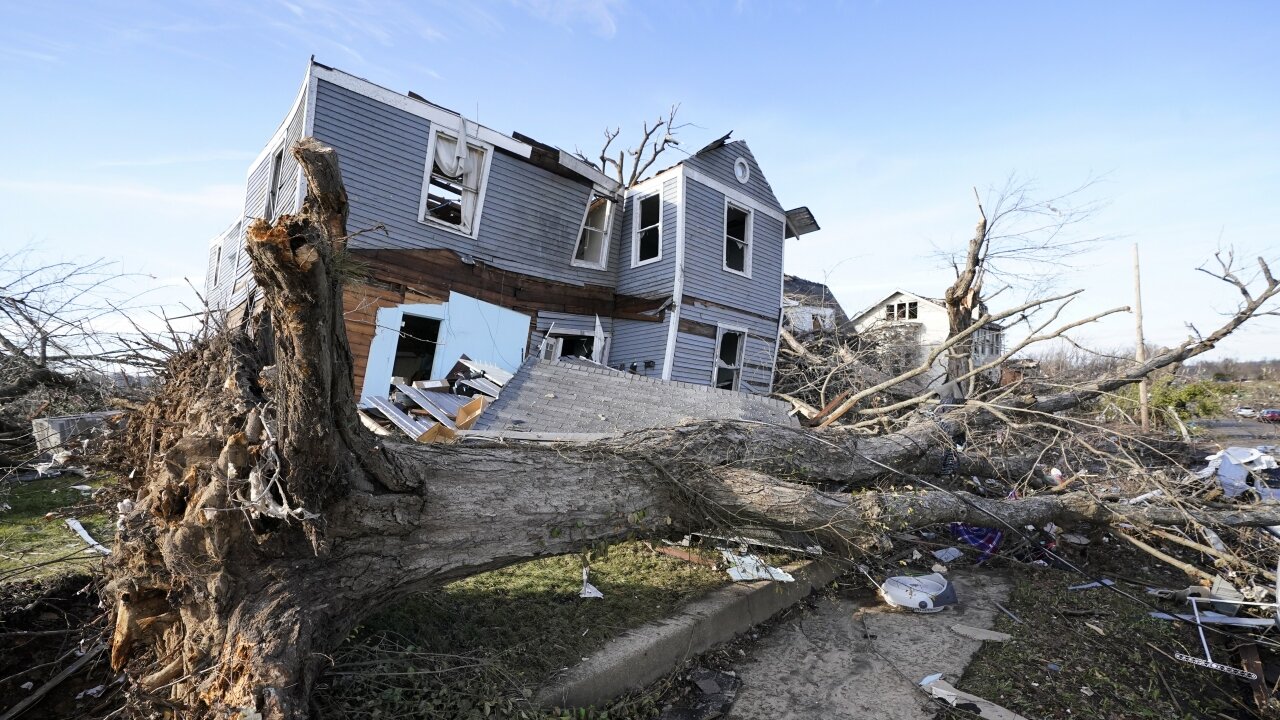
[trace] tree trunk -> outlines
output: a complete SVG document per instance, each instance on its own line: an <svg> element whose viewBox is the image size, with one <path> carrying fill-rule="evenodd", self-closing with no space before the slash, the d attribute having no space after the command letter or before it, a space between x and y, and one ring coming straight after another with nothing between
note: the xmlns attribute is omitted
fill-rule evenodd
<svg viewBox="0 0 1280 720"><path fill-rule="evenodd" d="M962 411L882 437L812 432L741 422L702 422L590 443L529 447L494 445L420 445L376 437L358 425L352 388L352 362L343 327L338 256L345 252L347 204L334 151L307 138L292 149L307 175L309 194L301 214L250 226L246 245L270 318L273 354L263 353L265 322L253 323L250 336L218 337L174 359L161 395L130 421L129 447L139 472L137 500L117 538L106 589L116 609L111 665L127 670L145 696L179 708L183 717L234 717L237 710L277 720L306 717L310 690L331 652L369 611L426 586L539 556L568 553L602 542L750 521L810 532L828 548L843 549L871 542L886 530L957 520L992 524L990 514L1019 525L1069 517L1097 522L1185 522L1183 513L1101 504L1081 493L999 503L959 493L841 493L820 491L815 485L846 486L896 471L927 474L940 472L960 422L986 421ZM1280 524L1280 510L1206 518L1238 524Z"/></svg>

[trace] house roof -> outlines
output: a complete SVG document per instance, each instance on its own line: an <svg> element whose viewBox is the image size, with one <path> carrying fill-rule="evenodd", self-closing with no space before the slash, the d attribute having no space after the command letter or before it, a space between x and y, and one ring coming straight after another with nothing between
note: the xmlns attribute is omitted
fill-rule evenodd
<svg viewBox="0 0 1280 720"><path fill-rule="evenodd" d="M918 301L932 304L940 308L945 309L945 303L940 299L930 298L913 293L900 289L895 290L876 302L870 305L853 318L854 323L860 322L868 316L874 313L887 302L894 297L901 294Z"/></svg>
<svg viewBox="0 0 1280 720"><path fill-rule="evenodd" d="M903 295L921 302L929 303L941 309L946 309L945 300L938 298L931 298L900 289L895 290L877 302L869 306L853 318L853 323L858 323L884 306L889 300L898 295ZM985 327L994 330L1004 330L1003 325L990 321Z"/></svg>
<svg viewBox="0 0 1280 720"><path fill-rule="evenodd" d="M789 415L790 404L772 398L622 372L589 361L565 359L551 361L529 358L519 369L511 381L504 386L498 399L485 410L475 425L475 430L571 433L614 432L673 426L687 419L725 419L748 420L783 426L798 426L798 421Z"/></svg>
<svg viewBox="0 0 1280 720"><path fill-rule="evenodd" d="M526 161L555 173L584 180L612 195L620 192L621 187L617 180L608 176L598 168L561 149L537 141L520 133L506 134L489 128L467 118L468 135L474 127L474 137L508 151ZM348 90L383 102L450 127L458 127L461 114L432 102L412 91L402 94L346 72L312 60L299 98L304 97L313 78L322 79L341 86Z"/></svg>
<svg viewBox="0 0 1280 720"><path fill-rule="evenodd" d="M840 325L848 321L848 317L830 289L824 284L786 274L784 276L783 293L786 298L796 300L805 305L834 309L835 322Z"/></svg>

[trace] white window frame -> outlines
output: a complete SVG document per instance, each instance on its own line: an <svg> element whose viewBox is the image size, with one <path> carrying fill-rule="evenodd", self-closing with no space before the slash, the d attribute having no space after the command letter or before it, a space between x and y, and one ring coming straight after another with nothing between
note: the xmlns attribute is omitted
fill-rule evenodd
<svg viewBox="0 0 1280 720"><path fill-rule="evenodd" d="M564 337L594 337L594 331L590 332L574 330L562 330L557 328L543 333L543 342L548 343L553 349L554 357L550 359L560 359L562 351ZM607 366L611 345L611 339L612 333L606 332L604 336L604 344L603 359L599 363ZM540 354L539 359L548 359Z"/></svg>
<svg viewBox="0 0 1280 720"><path fill-rule="evenodd" d="M742 382L742 378L745 361L745 353L749 332L746 327L723 324L717 324L717 334L712 361L711 378L711 388L717 388L717 376L720 369L720 352L723 336L727 333L740 333L742 338L738 351L735 380L731 389L739 392Z"/></svg>
<svg viewBox="0 0 1280 720"><path fill-rule="evenodd" d="M283 173L285 147L281 143L269 156L267 191L263 211L263 219L270 223L278 216L280 198L277 193L280 177Z"/></svg>
<svg viewBox="0 0 1280 720"><path fill-rule="evenodd" d="M494 151L494 147L488 143L476 140L469 136L465 140L467 145L483 152L484 156L475 209L468 228L449 223L429 215L427 211L427 203L438 135L442 134L454 140L458 134L456 130L451 130L432 124L430 131L428 145L424 166L423 181L418 212L418 222L472 239L477 238L481 220Z"/></svg>
<svg viewBox="0 0 1280 720"><path fill-rule="evenodd" d="M663 232L664 215L662 204L662 191L660 186L656 191L633 196L633 216L631 250L632 248L631 267L633 268L660 262L663 258L664 251ZM653 258L641 261L639 257L640 239L640 223L641 215L640 202L651 197L656 197L658 201L658 254Z"/></svg>
<svg viewBox="0 0 1280 720"><path fill-rule="evenodd" d="M919 319L918 307L919 307L918 301L908 300L904 300L899 302L887 303L884 310L886 310L884 320L892 322L900 321L915 320ZM916 306L916 316L912 318L910 312L912 304Z"/></svg>
<svg viewBox="0 0 1280 720"><path fill-rule="evenodd" d="M751 279L752 260L754 213L753 208L733 201L726 196L724 204L722 227L722 270ZM727 259L729 238L728 233L728 215L730 208L745 212L747 216L745 229L744 270L737 270L728 266Z"/></svg>
<svg viewBox="0 0 1280 720"><path fill-rule="evenodd" d="M571 266L602 270L607 269L611 243L611 237L615 210L617 203L611 198L604 194L592 191L589 196L588 203L581 222L571 261ZM599 262L593 262L578 259L577 254L583 240L583 236L588 228L587 223L593 202L597 198L605 199L607 206L603 234L603 240Z"/></svg>

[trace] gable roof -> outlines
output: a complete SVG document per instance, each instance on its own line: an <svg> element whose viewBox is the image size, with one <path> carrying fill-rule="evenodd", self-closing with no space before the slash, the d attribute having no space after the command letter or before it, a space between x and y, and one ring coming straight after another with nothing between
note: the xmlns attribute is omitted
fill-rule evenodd
<svg viewBox="0 0 1280 720"><path fill-rule="evenodd" d="M834 318L837 325L842 325L849 319L838 301L830 289L824 284L797 277L793 275L784 274L783 293L785 298L799 301L802 305L834 309Z"/></svg>
<svg viewBox="0 0 1280 720"><path fill-rule="evenodd" d="M945 303L940 299L930 298L919 295L900 289L895 290L875 303L872 304L862 311L852 319L854 323L860 322L883 306L891 299L898 295L902 295L920 302L928 303L945 310Z"/></svg>
<svg viewBox="0 0 1280 720"><path fill-rule="evenodd" d="M615 432L674 426L687 419L711 420L724 419L750 420L776 425L796 427L799 421L789 415L791 405L772 398L622 372L592 362L572 359L546 360L530 357L503 388L499 398L486 409L475 425L475 430L574 433Z"/></svg>

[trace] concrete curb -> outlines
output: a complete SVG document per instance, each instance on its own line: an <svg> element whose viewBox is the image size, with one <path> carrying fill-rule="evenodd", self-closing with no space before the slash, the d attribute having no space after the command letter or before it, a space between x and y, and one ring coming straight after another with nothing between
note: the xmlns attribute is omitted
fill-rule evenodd
<svg viewBox="0 0 1280 720"><path fill-rule="evenodd" d="M726 586L685 606L677 615L636 628L611 641L603 648L570 670L556 685L542 689L533 700L540 707L584 707L602 704L630 690L640 689L666 675L687 657L699 654L761 623L807 596L814 588L828 585L842 571L834 561L818 560L795 563L784 568L796 578L791 584L760 581Z"/></svg>

